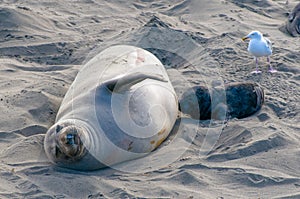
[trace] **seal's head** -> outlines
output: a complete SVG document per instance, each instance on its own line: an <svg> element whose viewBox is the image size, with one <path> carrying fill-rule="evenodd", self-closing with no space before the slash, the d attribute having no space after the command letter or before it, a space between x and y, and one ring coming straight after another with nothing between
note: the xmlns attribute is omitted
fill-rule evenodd
<svg viewBox="0 0 300 199"><path fill-rule="evenodd" d="M49 159L53 162L59 165L64 166L80 161L85 155L87 151L86 147L87 139L87 131L83 127L77 126L73 124L67 123L63 123L59 124L54 124L48 131L45 138L45 151Z"/></svg>
<svg viewBox="0 0 300 199"><path fill-rule="evenodd" d="M289 34L295 37L298 36L300 36L300 3L296 5L296 6L290 14L289 14L287 23L286 24L286 29Z"/></svg>

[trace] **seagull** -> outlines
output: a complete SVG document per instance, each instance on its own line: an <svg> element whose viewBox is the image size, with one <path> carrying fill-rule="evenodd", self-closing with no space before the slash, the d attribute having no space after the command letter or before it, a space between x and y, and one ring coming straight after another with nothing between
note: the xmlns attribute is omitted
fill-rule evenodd
<svg viewBox="0 0 300 199"><path fill-rule="evenodd" d="M266 56L269 64L269 72L273 73L276 72L277 72L272 66L270 62L270 55L272 55L272 45L271 41L267 38L264 38L262 34L258 31L252 31L246 36L241 39L244 41L248 40L246 39L250 39L250 41L248 47L248 51L252 56L253 54L256 64L256 70L250 73L255 73L255 74L260 73L262 72L258 70L258 58L261 57Z"/></svg>

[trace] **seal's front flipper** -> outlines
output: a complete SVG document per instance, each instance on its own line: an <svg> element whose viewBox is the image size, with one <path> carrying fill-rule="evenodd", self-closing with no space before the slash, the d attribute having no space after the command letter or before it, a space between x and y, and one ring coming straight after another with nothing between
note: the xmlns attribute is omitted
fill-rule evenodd
<svg viewBox="0 0 300 199"><path fill-rule="evenodd" d="M133 73L120 76L117 77L109 80L103 83L111 92L121 92L129 90L131 86L132 86L146 79L151 79L160 81L164 82L168 82L169 81L162 76L163 75L155 74L145 74L138 72L134 73Z"/></svg>

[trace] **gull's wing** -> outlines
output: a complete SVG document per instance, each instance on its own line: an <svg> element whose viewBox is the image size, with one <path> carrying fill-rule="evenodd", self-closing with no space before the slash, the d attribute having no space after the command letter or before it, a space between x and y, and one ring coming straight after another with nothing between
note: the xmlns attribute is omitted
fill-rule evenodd
<svg viewBox="0 0 300 199"><path fill-rule="evenodd" d="M272 49L272 42L267 38L263 38L265 39L267 44L267 49L268 47L271 51Z"/></svg>

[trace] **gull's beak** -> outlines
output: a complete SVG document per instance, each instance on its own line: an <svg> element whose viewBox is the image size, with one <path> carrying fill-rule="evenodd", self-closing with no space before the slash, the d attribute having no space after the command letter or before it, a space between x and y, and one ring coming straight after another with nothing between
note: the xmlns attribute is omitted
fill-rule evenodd
<svg viewBox="0 0 300 199"><path fill-rule="evenodd" d="M247 37L243 37L242 40L245 41L249 39L249 37L245 36Z"/></svg>

